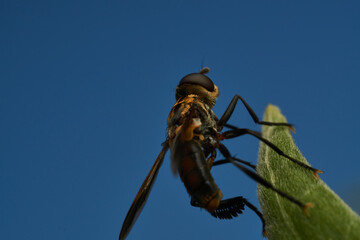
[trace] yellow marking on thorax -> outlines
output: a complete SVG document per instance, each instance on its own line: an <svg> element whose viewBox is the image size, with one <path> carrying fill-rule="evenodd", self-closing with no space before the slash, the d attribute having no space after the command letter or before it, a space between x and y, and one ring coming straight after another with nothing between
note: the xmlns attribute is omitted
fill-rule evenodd
<svg viewBox="0 0 360 240"><path fill-rule="evenodd" d="M190 118L189 120L185 121L186 122L182 125L181 140L182 142L187 141L189 141L193 139L195 134L194 135L194 130L199 127L201 126L201 122L199 118ZM202 137L203 139L203 136Z"/></svg>

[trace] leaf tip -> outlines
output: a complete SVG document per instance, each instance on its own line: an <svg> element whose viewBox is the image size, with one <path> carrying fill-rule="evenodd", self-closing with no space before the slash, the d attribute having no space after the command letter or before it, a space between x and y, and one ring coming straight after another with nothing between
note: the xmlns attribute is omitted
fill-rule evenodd
<svg viewBox="0 0 360 240"><path fill-rule="evenodd" d="M279 107L276 106L272 104L268 104L267 108L266 106L265 114L273 114L277 115L282 113L281 112L279 108Z"/></svg>

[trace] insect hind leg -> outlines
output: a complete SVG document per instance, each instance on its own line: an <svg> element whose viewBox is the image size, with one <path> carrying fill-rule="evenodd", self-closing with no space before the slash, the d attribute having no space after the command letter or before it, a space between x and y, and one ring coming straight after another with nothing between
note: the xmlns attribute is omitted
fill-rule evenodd
<svg viewBox="0 0 360 240"><path fill-rule="evenodd" d="M244 198L240 196L238 197L222 200L221 200L219 205L217 209L210 213L213 217L221 219L231 219L238 216L240 214L242 214L245 206ZM201 208L200 204L193 198L191 198L191 202L190 202L192 206Z"/></svg>
<svg viewBox="0 0 360 240"><path fill-rule="evenodd" d="M245 205L246 206L252 210L260 219L262 223L262 232L264 236L266 236L265 223L265 221L261 212L251 203L246 199L240 196L236 197L227 199L221 201L219 206L214 212L210 213L213 217L221 219L232 219L236 217L240 214L242 214L245 209ZM192 197L191 201L191 205L195 207L200 207L198 203Z"/></svg>
<svg viewBox="0 0 360 240"><path fill-rule="evenodd" d="M265 223L265 221L261 212L251 203L246 199L240 196L234 198L226 199L221 201L219 206L211 215L217 218L222 219L231 219L238 216L238 214L242 214L242 212L244 209L245 205L253 211L260 219L262 223L262 232L264 236L266 236Z"/></svg>
<svg viewBox="0 0 360 240"><path fill-rule="evenodd" d="M248 201L246 200L248 199L243 199L245 205L251 209L254 213L258 215L258 216L262 222L262 232L263 236L267 236L267 234L265 226L265 221L261 212L252 204Z"/></svg>
<svg viewBox="0 0 360 240"><path fill-rule="evenodd" d="M238 216L238 214L242 214L245 206L244 199L244 198L240 196L233 198L227 199L220 201L220 204L218 208L213 212L211 214L213 217L221 219L231 219Z"/></svg>

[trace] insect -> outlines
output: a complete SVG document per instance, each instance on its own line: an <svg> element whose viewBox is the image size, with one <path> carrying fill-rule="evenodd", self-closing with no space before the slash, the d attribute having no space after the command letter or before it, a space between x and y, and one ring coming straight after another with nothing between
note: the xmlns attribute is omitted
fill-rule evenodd
<svg viewBox="0 0 360 240"><path fill-rule="evenodd" d="M143 208L148 197L166 153L170 149L171 168L174 174L179 175L191 198L192 206L206 209L211 215L220 219L230 219L241 214L246 206L256 213L262 222L262 229L264 236L266 232L266 224L260 211L246 199L241 196L223 200L221 191L215 182L210 172L212 167L223 164L231 163L251 178L266 187L271 189L280 195L302 208L304 213L313 203L303 203L291 196L279 190L256 173L256 166L246 161L232 156L229 151L221 141L241 136L247 134L255 137L266 144L280 155L297 164L313 172L314 176L318 178L318 173L322 173L322 171L307 165L289 156L272 143L262 137L261 133L245 128L238 128L227 123L233 112L238 101L242 102L255 123L262 125L277 126L284 126L294 130L293 124L285 123L279 123L260 121L255 113L240 95L235 95L220 119L215 114L212 109L219 94L218 88L207 75L209 68L202 68L199 73L189 74L182 78L176 89L176 101L168 117L167 123L168 137L162 145L162 149L151 169L144 181L131 206L123 223L119 238L119 240L125 239ZM217 151L223 155L226 159L215 161ZM225 126L230 130L222 131Z"/></svg>

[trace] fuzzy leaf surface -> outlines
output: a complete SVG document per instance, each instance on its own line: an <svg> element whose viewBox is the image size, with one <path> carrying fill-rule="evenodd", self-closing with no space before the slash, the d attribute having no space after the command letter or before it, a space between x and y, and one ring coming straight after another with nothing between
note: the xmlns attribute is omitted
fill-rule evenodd
<svg viewBox="0 0 360 240"><path fill-rule="evenodd" d="M258 184L258 196L260 204L266 223L266 228L269 240L294 240L307 239L316 240L333 240L337 239L348 240L353 240L360 239L360 217L335 193L321 180L315 178L312 172L296 164L285 158L280 156L270 148L261 142L260 145L257 172L277 188L299 200L304 203L314 203L314 207L308 209L309 216L306 215L299 206L280 196L273 191ZM305 163L310 165L298 149L293 140L291 133L287 127L279 127L263 126L262 131L263 137L269 140L290 156ZM277 107L269 105L266 110L264 116L264 121L275 122L287 122L285 118ZM323 166L316 166L316 160L311 161L317 169ZM337 174L335 173L324 173L327 174Z"/></svg>

